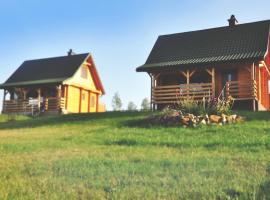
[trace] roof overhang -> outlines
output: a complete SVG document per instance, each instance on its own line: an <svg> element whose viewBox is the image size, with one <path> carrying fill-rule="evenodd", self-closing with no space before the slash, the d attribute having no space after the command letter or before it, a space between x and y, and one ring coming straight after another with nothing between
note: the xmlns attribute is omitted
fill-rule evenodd
<svg viewBox="0 0 270 200"><path fill-rule="evenodd" d="M102 96L103 95L105 94L105 90L102 83L96 67L95 63L91 54L90 53L86 60L87 63L90 63L90 66L88 66L94 82L96 87L102 92Z"/></svg>
<svg viewBox="0 0 270 200"><path fill-rule="evenodd" d="M67 77L63 77L63 78L50 79L38 80L28 81L20 82L16 82L0 84L0 89L4 89L14 87L24 87L36 85L54 84L61 83L65 80L68 78Z"/></svg>
<svg viewBox="0 0 270 200"><path fill-rule="evenodd" d="M226 58L224 55L223 59L215 58L194 59L183 61L173 61L158 63L145 64L136 68L137 73L138 72L146 72L160 70L164 70L179 69L184 69L194 67L199 67L214 66L218 67L217 65L232 63L250 62L254 62L263 60L264 58L264 53L260 53L262 54L256 56L252 56L248 58L235 56L230 56L230 59L224 59Z"/></svg>

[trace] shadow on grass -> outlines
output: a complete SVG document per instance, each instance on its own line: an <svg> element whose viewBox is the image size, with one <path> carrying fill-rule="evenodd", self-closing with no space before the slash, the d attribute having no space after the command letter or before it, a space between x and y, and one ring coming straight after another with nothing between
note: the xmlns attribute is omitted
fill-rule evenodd
<svg viewBox="0 0 270 200"><path fill-rule="evenodd" d="M43 126L49 126L65 124L73 124L83 122L89 122L98 121L101 123L107 123L120 120L121 121L125 120L125 118L136 117L147 115L147 112L106 112L104 113L93 113L77 114L73 114L63 115L53 116L35 117L22 120L15 120L3 122L0 122L0 130L7 129L29 128L33 128Z"/></svg>
<svg viewBox="0 0 270 200"><path fill-rule="evenodd" d="M90 122L95 121L99 121L99 123L103 123L107 124L117 122L116 126L123 127L142 128L165 127L172 127L168 125L154 125L149 123L145 118L150 115L150 112L106 112L104 113L96 113L76 114L62 115L58 116L40 117L24 119L0 122L0 129L11 129L35 127L45 126L66 124L83 122L87 121ZM246 117L248 121L257 120L263 120L270 121L270 112L246 112L242 111L237 113ZM265 130L269 132L269 129Z"/></svg>
<svg viewBox="0 0 270 200"><path fill-rule="evenodd" d="M257 199L259 199L270 200L270 181L267 181L261 184L257 193Z"/></svg>
<svg viewBox="0 0 270 200"><path fill-rule="evenodd" d="M146 119L146 115L145 118L138 119L128 120L122 122L121 125L134 128L143 128L160 127L179 127L178 125L174 125L158 124L152 124ZM246 118L247 122L250 121L258 120L259 121L269 121L270 123L270 112L268 111L255 112L247 111L238 111L237 114ZM266 128L265 131L269 131L270 133L270 129ZM215 132L217 130L210 130L209 128L209 131L211 131Z"/></svg>
<svg viewBox="0 0 270 200"><path fill-rule="evenodd" d="M249 121L257 120L261 120L270 121L270 111L261 111L257 112L247 111L236 111L237 114L242 116L247 117L245 118Z"/></svg>
<svg viewBox="0 0 270 200"><path fill-rule="evenodd" d="M268 180L262 183L259 188L257 192L257 199L261 199L270 200L270 179L269 181L270 175L270 166L269 164L266 170Z"/></svg>
<svg viewBox="0 0 270 200"><path fill-rule="evenodd" d="M203 142L193 143L184 142L170 141L156 141L138 140L130 138L120 138L122 139L114 140L105 140L103 144L106 145L124 146L131 147L137 147L150 146L163 147L179 149L192 148L205 148L205 149L210 151L222 148L235 148L241 150L246 150L254 152L260 151L263 148L268 148L268 146L263 143L258 143L242 144L228 143L230 144L219 142L211 142L207 143Z"/></svg>

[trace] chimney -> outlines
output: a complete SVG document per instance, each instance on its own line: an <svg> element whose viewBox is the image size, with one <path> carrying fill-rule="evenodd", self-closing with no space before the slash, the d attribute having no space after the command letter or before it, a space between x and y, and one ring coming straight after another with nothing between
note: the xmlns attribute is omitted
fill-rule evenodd
<svg viewBox="0 0 270 200"><path fill-rule="evenodd" d="M234 15L231 15L230 19L228 19L229 25L231 27L232 27L236 26L236 22L237 24L238 22Z"/></svg>
<svg viewBox="0 0 270 200"><path fill-rule="evenodd" d="M74 53L72 49L71 49L67 52L68 54L68 56L74 55Z"/></svg>

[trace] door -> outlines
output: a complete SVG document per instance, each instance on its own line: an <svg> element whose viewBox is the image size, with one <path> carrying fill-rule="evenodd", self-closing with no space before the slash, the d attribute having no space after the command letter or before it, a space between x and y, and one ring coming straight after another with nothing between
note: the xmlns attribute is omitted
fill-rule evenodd
<svg viewBox="0 0 270 200"><path fill-rule="evenodd" d="M226 83L229 81L237 81L237 70L225 70L227 71L222 71L222 86L225 90L222 91L222 95L223 97L227 97L228 95L228 91L226 89Z"/></svg>

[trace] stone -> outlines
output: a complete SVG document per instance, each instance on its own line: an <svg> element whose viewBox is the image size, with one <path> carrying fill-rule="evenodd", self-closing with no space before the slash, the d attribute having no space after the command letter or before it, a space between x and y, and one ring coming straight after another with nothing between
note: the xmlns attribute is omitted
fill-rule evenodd
<svg viewBox="0 0 270 200"><path fill-rule="evenodd" d="M200 122L200 124L205 125L207 125L207 123L205 119L202 119Z"/></svg>
<svg viewBox="0 0 270 200"><path fill-rule="evenodd" d="M241 123L245 121L245 118L240 116L236 116L235 121L237 123Z"/></svg>
<svg viewBox="0 0 270 200"><path fill-rule="evenodd" d="M181 120L180 121L181 125L189 126L189 124L190 118L186 117L181 116L183 117L179 119Z"/></svg>
<svg viewBox="0 0 270 200"><path fill-rule="evenodd" d="M222 123L222 117L217 115L210 115L209 119L211 123L216 123L217 124Z"/></svg>
<svg viewBox="0 0 270 200"><path fill-rule="evenodd" d="M221 115L222 119L222 124L228 123L227 122L227 118L228 116L224 114Z"/></svg>

